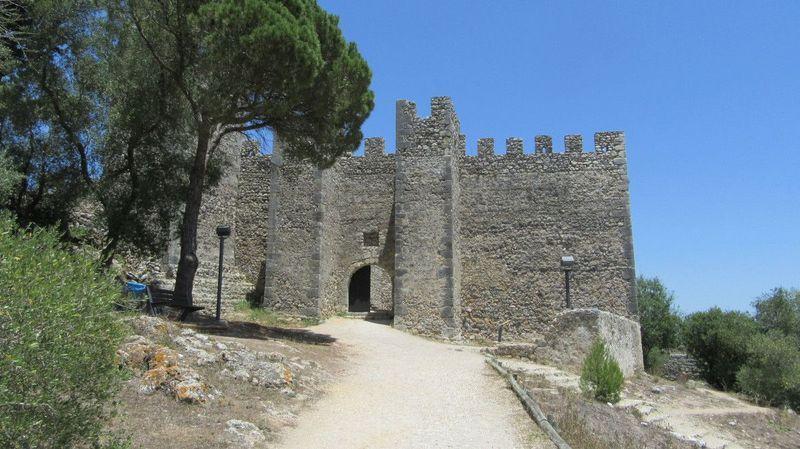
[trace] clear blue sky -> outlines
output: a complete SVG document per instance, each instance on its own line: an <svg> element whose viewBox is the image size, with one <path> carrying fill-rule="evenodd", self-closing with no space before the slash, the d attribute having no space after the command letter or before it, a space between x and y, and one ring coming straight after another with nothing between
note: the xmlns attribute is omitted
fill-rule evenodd
<svg viewBox="0 0 800 449"><path fill-rule="evenodd" d="M506 136L523 137L530 152L535 134L551 134L558 149L565 134L580 133L589 144L596 130L626 131L637 273L660 278L676 295L679 308L686 313L718 305L727 309L749 309L752 299L775 286L800 286L800 1L650 1L646 2L407 0L395 2L368 0L320 0L324 8L339 16L346 38L356 42L372 68L376 107L364 128L365 136L385 136L390 149L394 148L394 100L401 98L413 100L426 115L430 96L453 96L471 154L479 137L495 137L502 149Z"/></svg>

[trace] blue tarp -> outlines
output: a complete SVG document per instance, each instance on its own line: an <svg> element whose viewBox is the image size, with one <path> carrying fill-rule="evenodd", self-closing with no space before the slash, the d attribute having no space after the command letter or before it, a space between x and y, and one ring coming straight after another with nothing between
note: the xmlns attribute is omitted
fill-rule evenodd
<svg viewBox="0 0 800 449"><path fill-rule="evenodd" d="M126 289L128 292L135 293L144 293L146 290L146 285L144 284L132 281L128 281L127 283L126 281Z"/></svg>

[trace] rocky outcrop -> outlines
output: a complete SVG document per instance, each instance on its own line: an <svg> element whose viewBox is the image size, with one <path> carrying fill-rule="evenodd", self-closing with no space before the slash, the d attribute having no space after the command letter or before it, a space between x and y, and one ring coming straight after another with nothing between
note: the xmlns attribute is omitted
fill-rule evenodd
<svg viewBox="0 0 800 449"><path fill-rule="evenodd" d="M250 422L235 419L231 419L226 422L225 434L229 442L233 447L244 448L252 448L266 440L264 433L254 424Z"/></svg>
<svg viewBox="0 0 800 449"><path fill-rule="evenodd" d="M189 403L203 403L213 398L210 385L206 384L198 372L181 361L181 355L176 351L153 342L141 335L136 335L120 347L118 354L121 365L129 368L137 374L140 385L139 392L148 395L161 391L169 396L181 401Z"/></svg>

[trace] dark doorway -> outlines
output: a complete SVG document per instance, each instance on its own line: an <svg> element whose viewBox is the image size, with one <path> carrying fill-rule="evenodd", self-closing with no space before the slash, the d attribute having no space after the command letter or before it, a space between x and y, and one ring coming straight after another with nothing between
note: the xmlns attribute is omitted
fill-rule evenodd
<svg viewBox="0 0 800 449"><path fill-rule="evenodd" d="M348 310L351 312L370 312L370 276L371 270L369 265L358 270L352 275L349 286L349 305Z"/></svg>

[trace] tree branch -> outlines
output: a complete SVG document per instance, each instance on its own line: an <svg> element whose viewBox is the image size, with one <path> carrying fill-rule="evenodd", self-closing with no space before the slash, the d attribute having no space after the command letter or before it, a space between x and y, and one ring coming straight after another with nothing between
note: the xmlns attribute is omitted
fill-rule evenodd
<svg viewBox="0 0 800 449"><path fill-rule="evenodd" d="M47 75L47 62L41 71L41 87L49 99L55 113L58 123L67 135L68 139L78 153L80 160L80 168L81 174L89 189L95 192L95 184L89 172L88 163L88 154L85 146L78 136L76 131L70 126L55 93L48 84Z"/></svg>
<svg viewBox="0 0 800 449"><path fill-rule="evenodd" d="M129 3L129 12L138 34L145 44L151 54L159 65L162 68L171 74L179 89L189 104L196 122L202 120L199 108L196 102L186 87L182 78L182 72L183 68L181 63L181 73L168 66L164 60L159 55L153 44L146 36L142 27L139 19L135 14L133 5ZM179 47L178 51L181 62L183 59L183 52Z"/></svg>

